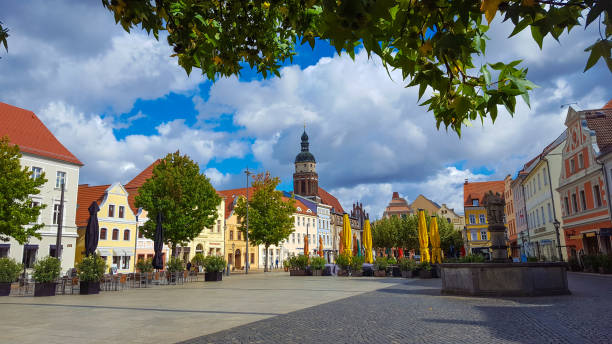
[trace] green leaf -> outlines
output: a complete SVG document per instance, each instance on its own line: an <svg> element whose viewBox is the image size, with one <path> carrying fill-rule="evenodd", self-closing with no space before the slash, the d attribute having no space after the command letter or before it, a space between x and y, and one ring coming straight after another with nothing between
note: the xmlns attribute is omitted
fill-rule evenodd
<svg viewBox="0 0 612 344"><path fill-rule="evenodd" d="M533 39L534 39L541 49L542 49L543 41L543 36L539 28L539 27L532 25L531 27L531 31Z"/></svg>

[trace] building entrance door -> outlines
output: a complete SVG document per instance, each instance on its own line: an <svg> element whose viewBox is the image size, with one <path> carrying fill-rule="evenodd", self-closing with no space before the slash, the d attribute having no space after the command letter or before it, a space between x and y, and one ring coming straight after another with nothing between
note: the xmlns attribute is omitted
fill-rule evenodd
<svg viewBox="0 0 612 344"><path fill-rule="evenodd" d="M236 250L234 258L235 266L236 269L240 269L241 267L241 254L240 250Z"/></svg>

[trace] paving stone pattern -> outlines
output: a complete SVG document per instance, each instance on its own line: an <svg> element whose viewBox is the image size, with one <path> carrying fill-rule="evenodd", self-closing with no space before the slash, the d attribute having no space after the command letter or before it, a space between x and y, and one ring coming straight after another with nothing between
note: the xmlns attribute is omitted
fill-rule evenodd
<svg viewBox="0 0 612 344"><path fill-rule="evenodd" d="M407 343L612 343L612 278L604 276L593 276L582 274L569 274L569 285L573 295L567 296L498 299L439 296L440 280L428 280L410 279L400 284L270 318L189 340L182 343Z"/></svg>

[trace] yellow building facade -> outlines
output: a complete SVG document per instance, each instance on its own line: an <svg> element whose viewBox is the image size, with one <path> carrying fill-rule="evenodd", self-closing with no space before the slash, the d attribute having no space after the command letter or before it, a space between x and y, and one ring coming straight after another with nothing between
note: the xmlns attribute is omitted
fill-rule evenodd
<svg viewBox="0 0 612 344"><path fill-rule="evenodd" d="M466 244L466 253L470 254L480 254L485 256L489 255L491 243L491 236L488 227L486 210L482 202L486 193L490 192L499 193L503 196L505 187L504 181L474 182L469 183L466 179L464 186L464 212L465 220L464 241Z"/></svg>
<svg viewBox="0 0 612 344"><path fill-rule="evenodd" d="M225 201L222 199L220 204L217 207L217 219L215 224L210 228L204 228L198 236L181 249L184 253L188 253L187 255L183 254L183 259L188 257L189 261L198 253L202 253L204 256L211 255L221 256L224 257L225 255L224 229L225 225L224 211L225 207ZM188 247L188 252L184 252L186 247Z"/></svg>
<svg viewBox="0 0 612 344"><path fill-rule="evenodd" d="M80 262L84 256L85 246L85 233L89 215L88 208L94 201L99 205L98 219L100 231L97 252L99 256L106 260L108 269L121 273L134 272L134 256L136 240L136 217L128 202L128 192L119 182L114 184L97 186L79 185L77 216L78 235L75 258L75 263Z"/></svg>

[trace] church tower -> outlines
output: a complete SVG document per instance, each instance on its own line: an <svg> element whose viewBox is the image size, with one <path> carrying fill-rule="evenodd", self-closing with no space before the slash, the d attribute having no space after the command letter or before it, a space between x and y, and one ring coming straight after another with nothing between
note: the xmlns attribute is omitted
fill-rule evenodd
<svg viewBox="0 0 612 344"><path fill-rule="evenodd" d="M294 187L294 193L301 196L308 197L318 197L318 175L316 172L316 161L313 155L309 151L309 139L304 128L304 131L301 137L301 152L295 157L295 171L293 175Z"/></svg>

